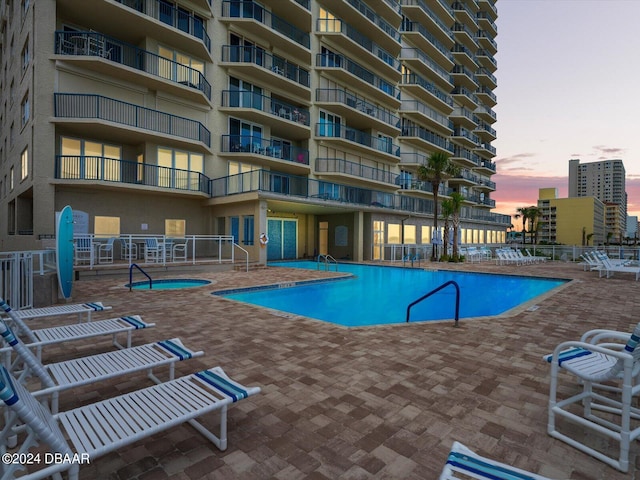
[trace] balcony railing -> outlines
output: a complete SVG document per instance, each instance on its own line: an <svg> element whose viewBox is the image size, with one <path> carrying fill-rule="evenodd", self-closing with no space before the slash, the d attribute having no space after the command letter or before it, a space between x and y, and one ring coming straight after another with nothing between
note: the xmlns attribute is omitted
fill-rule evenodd
<svg viewBox="0 0 640 480"><path fill-rule="evenodd" d="M487 169L491 170L495 172L496 170L496 165L495 163L488 160L483 159L480 163L480 167L481 166ZM491 145L488 146L492 148L494 147L489 146Z"/></svg>
<svg viewBox="0 0 640 480"><path fill-rule="evenodd" d="M281 57L269 53L260 47L252 46L246 46L224 45L222 52L222 62L247 63L252 63L271 71L279 75L289 79L306 87L310 87L310 76L309 71L305 70Z"/></svg>
<svg viewBox="0 0 640 480"><path fill-rule="evenodd" d="M450 95L444 92L434 85L433 83L414 73L402 74L402 85L417 85L421 87L430 93L435 97L447 105L453 108L453 101Z"/></svg>
<svg viewBox="0 0 640 480"><path fill-rule="evenodd" d="M453 129L453 122L449 120L447 116L442 114L421 102L417 100L402 100L401 110L402 112L417 111L441 125L446 128Z"/></svg>
<svg viewBox="0 0 640 480"><path fill-rule="evenodd" d="M404 125L402 129L402 137L418 137L425 141L448 151L453 152L453 148L449 141L444 137L419 126Z"/></svg>
<svg viewBox="0 0 640 480"><path fill-rule="evenodd" d="M365 49L373 54L398 71L400 71L400 64L399 60L382 48L368 37L347 23L339 19L317 19L317 31L323 33L335 33L339 32L346 36Z"/></svg>
<svg viewBox="0 0 640 480"><path fill-rule="evenodd" d="M306 48L310 48L310 35L281 18L273 14L262 6L252 1L240 0L224 0L222 3L222 17L231 18L248 18L253 19L263 24Z"/></svg>
<svg viewBox="0 0 640 480"><path fill-rule="evenodd" d="M444 80L449 83L453 85L453 80L450 73L435 62L421 50L417 48L407 47L402 47L400 55L402 59L415 59L419 60L427 66Z"/></svg>
<svg viewBox="0 0 640 480"><path fill-rule="evenodd" d="M349 4L381 29L400 44L401 36L397 29L390 24L381 17L377 15L374 11L363 2L359 0L347 0Z"/></svg>
<svg viewBox="0 0 640 480"><path fill-rule="evenodd" d="M333 67L340 68L354 75L370 85L372 85L385 93L395 98L399 95L395 86L361 66L347 57L333 53L322 53L316 55L316 66L321 67Z"/></svg>
<svg viewBox="0 0 640 480"><path fill-rule="evenodd" d="M388 171L368 166L338 158L316 158L315 165L316 172L321 173L338 173L350 175L364 179L386 183L392 185L396 184L399 175Z"/></svg>
<svg viewBox="0 0 640 480"><path fill-rule="evenodd" d="M402 24L401 28L403 33L411 32L418 33L429 43L435 47L440 53L452 62L453 62L453 57L449 49L442 44L433 34L429 32L425 26L420 23L410 21L405 19Z"/></svg>
<svg viewBox="0 0 640 480"><path fill-rule="evenodd" d="M455 128L452 137L461 137L466 139L475 144L479 144L480 140L477 135L474 134L462 127L457 127L459 128Z"/></svg>
<svg viewBox="0 0 640 480"><path fill-rule="evenodd" d="M54 116L58 118L85 118L98 119L168 135L184 138L201 142L210 148L210 132L200 122L154 110L98 95L85 94L54 93Z"/></svg>
<svg viewBox="0 0 640 480"><path fill-rule="evenodd" d="M282 118L296 122L306 126L310 126L310 114L309 110L299 107L277 99L250 91L228 90L222 91L222 106L226 107L249 108L273 114Z"/></svg>
<svg viewBox="0 0 640 480"><path fill-rule="evenodd" d="M452 156L458 158L463 158L473 163L477 166L481 165L480 164L480 159L478 155L473 153L467 149L459 146L454 146Z"/></svg>
<svg viewBox="0 0 640 480"><path fill-rule="evenodd" d="M392 143L388 137L379 137L370 135L358 130L344 126L339 123L320 123L316 124L316 134L318 137L333 138L342 138L373 149L398 157L400 156L400 150L398 146Z"/></svg>
<svg viewBox="0 0 640 480"><path fill-rule="evenodd" d="M172 168L149 164L97 156L56 155L55 160L55 178L66 180L87 180L113 182L156 187L178 190L202 192L210 196L210 179L200 172Z"/></svg>
<svg viewBox="0 0 640 480"><path fill-rule="evenodd" d="M208 99L211 99L211 86L201 72L185 65L173 61L119 40L96 32L77 32L57 31L55 35L55 53L61 55L92 56L99 56L113 62L143 71L149 74L202 91Z"/></svg>
<svg viewBox="0 0 640 480"><path fill-rule="evenodd" d="M125 6L133 9L139 12L186 33L202 40L207 50L211 52L211 41L209 36L206 31L206 23L204 19L181 8L176 7L165 0L114 0Z"/></svg>
<svg viewBox="0 0 640 480"><path fill-rule="evenodd" d="M340 89L316 89L316 102L326 102L341 103L367 114L387 124L395 127L399 127L400 119L389 110L377 106L360 97Z"/></svg>
<svg viewBox="0 0 640 480"><path fill-rule="evenodd" d="M471 91L465 87L461 86L456 86L452 92L452 95L462 95L466 97L472 102L476 105L480 104L480 103L477 96Z"/></svg>
<svg viewBox="0 0 640 480"><path fill-rule="evenodd" d="M293 162L305 165L309 165L309 150L293 146L291 142L278 139L265 139L259 136L253 135L222 135L222 140L221 151L227 153L247 153L265 156L280 160Z"/></svg>
<svg viewBox="0 0 640 480"><path fill-rule="evenodd" d="M426 5L423 0L401 0L402 6L418 6L422 9L423 13L427 15L430 19L440 27L443 32L445 32L451 39L453 36L449 27L441 21L439 17L434 14L432 8ZM446 10L450 7L445 6Z"/></svg>

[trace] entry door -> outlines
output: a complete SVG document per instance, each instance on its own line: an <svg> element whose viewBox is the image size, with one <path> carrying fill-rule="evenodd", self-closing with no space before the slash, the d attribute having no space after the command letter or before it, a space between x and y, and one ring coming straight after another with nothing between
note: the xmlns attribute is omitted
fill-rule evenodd
<svg viewBox="0 0 640 480"><path fill-rule="evenodd" d="M297 220L293 219L268 219L268 230L269 242L267 245L267 260L293 259L297 258Z"/></svg>

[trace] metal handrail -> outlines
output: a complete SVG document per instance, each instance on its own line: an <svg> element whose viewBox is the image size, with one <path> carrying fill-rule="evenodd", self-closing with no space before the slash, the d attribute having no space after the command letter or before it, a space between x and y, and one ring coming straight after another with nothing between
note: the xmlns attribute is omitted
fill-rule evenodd
<svg viewBox="0 0 640 480"><path fill-rule="evenodd" d="M240 250L245 253L245 266L247 273L249 270L249 252L245 249L241 247L241 246L234 242L233 245L233 246L238 248Z"/></svg>
<svg viewBox="0 0 640 480"><path fill-rule="evenodd" d="M134 267L136 268L142 273L149 279L149 289L152 289L152 278L139 266L135 263L132 263L129 269L129 290L131 293L132 289L132 272Z"/></svg>
<svg viewBox="0 0 640 480"><path fill-rule="evenodd" d="M317 268L319 271L320 262L322 258L324 260L325 270L328 270L330 262L335 264L335 271L338 271L338 263L336 259L330 255L319 254L317 258Z"/></svg>
<svg viewBox="0 0 640 480"><path fill-rule="evenodd" d="M406 318L406 322L409 322L410 315L410 311L411 307L425 299L430 296L436 293L449 285L453 285L456 290L455 320L454 326L458 328L459 315L460 293L460 289L458 283L452 280L449 280L435 289L429 292L413 302L408 305L407 309Z"/></svg>

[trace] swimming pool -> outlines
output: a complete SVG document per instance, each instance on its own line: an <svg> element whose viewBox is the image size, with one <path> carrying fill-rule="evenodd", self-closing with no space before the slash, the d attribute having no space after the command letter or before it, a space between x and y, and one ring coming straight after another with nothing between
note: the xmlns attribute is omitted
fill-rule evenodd
<svg viewBox="0 0 640 480"><path fill-rule="evenodd" d="M406 322L407 305L451 279L460 286L460 318L491 316L500 315L564 284L568 280L506 275L446 271L431 271L395 267L352 264L340 264L337 270L353 274L352 278L340 281L310 282L297 285L282 284L269 288L216 292L228 298L346 326L365 326ZM455 288L451 285L411 308L411 322L420 321L453 319L455 315ZM316 269L316 262L292 262L270 263L270 266Z"/></svg>

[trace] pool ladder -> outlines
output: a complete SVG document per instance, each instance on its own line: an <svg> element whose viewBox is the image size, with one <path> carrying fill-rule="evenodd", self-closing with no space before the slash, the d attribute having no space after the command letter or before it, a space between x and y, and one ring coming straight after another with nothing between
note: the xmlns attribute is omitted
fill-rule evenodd
<svg viewBox="0 0 640 480"><path fill-rule="evenodd" d="M133 274L133 270L134 266L136 268L148 278L149 282L149 289L152 289L152 280L150 276L139 266L135 263L132 263L129 269L129 290L131 293L133 284L132 281Z"/></svg>
<svg viewBox="0 0 640 480"><path fill-rule="evenodd" d="M317 258L317 268L319 271L321 263L325 264L324 265L324 270L329 270L330 265L335 265L335 270L337 273L338 269L338 263L335 259L335 258L330 255L326 255L320 254Z"/></svg>
<svg viewBox="0 0 640 480"><path fill-rule="evenodd" d="M456 290L455 317L455 322L454 326L458 328L459 316L460 294L460 289L458 283L452 280L450 280L429 292L413 302L408 305L406 315L406 322L409 322L410 316L410 311L413 306L418 303L422 301L446 287L450 285L454 286Z"/></svg>

